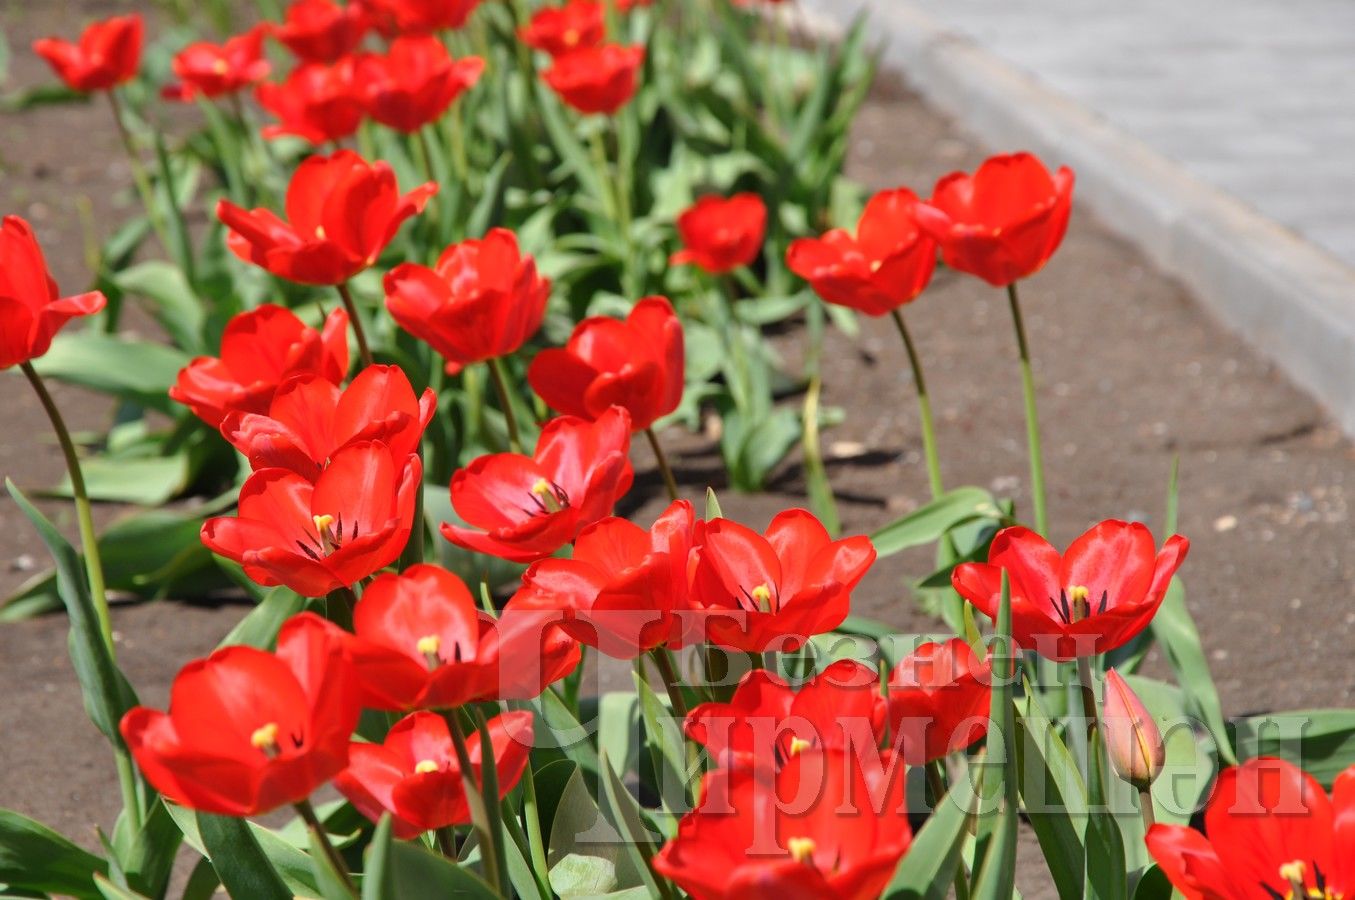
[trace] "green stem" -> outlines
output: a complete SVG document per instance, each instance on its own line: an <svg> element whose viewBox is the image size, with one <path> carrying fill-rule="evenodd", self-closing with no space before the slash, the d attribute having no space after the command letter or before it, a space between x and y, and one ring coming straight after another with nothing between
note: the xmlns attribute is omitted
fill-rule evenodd
<svg viewBox="0 0 1355 900"><path fill-rule="evenodd" d="M899 308L891 309L891 315L905 348L915 383L924 450L931 491L933 499L941 497L944 491L936 442L934 421L928 392L919 356Z"/></svg>
<svg viewBox="0 0 1355 900"><path fill-rule="evenodd" d="M436 830L435 836L440 852L449 860L456 862L457 858L454 829L450 825Z"/></svg>
<svg viewBox="0 0 1355 900"><path fill-rule="evenodd" d="M601 130L596 128L591 130L590 137L590 148L592 153L594 165L599 175L599 188L606 215L615 222L618 218L612 174Z"/></svg>
<svg viewBox="0 0 1355 900"><path fill-rule="evenodd" d="M672 706L674 715L680 722L685 722L688 714L687 706L681 692L681 685L671 653L666 647L658 647L651 651L651 655L662 678Z"/></svg>
<svg viewBox="0 0 1355 900"><path fill-rule="evenodd" d="M673 472L662 449L656 434L651 426L644 430L656 459L657 465L661 473L671 501L676 501L679 497L678 486Z"/></svg>
<svg viewBox="0 0 1355 900"><path fill-rule="evenodd" d="M325 829L308 800L304 799L295 804L295 809L313 833L323 852L329 865L353 897L358 897L358 892L344 861L331 841Z"/></svg>
<svg viewBox="0 0 1355 900"><path fill-rule="evenodd" d="M1034 381L1031 365L1031 359L1015 282L1007 286L1008 297L1018 344L1027 428L1032 500L1036 531L1044 536L1048 536L1048 525L1044 474Z"/></svg>
<svg viewBox="0 0 1355 900"><path fill-rule="evenodd" d="M453 162L458 177L464 184L469 178L469 165L460 103L453 103L450 120L450 131Z"/></svg>
<svg viewBox="0 0 1355 900"><path fill-rule="evenodd" d="M450 709L446 717L461 773L464 790L474 826L479 832L484 876L497 893L504 894L504 886L499 876L499 866L496 853L497 843L489 825L486 800L474 778L474 772L457 712ZM492 753L492 749L482 748L482 752Z"/></svg>
<svg viewBox="0 0 1355 900"><path fill-rule="evenodd" d="M160 214L148 174L142 163L134 141L124 119L124 109L116 89L105 92L109 100L116 126L127 156L135 185L152 226L167 253L172 253L172 244L169 239L166 226Z"/></svg>
<svg viewBox="0 0 1355 900"><path fill-rule="evenodd" d="M534 871L539 885L545 889L545 896L550 896L548 875L549 867L546 855L533 772L530 763L524 769L522 783L524 788L523 801L523 810L526 822L529 850Z"/></svg>
<svg viewBox="0 0 1355 900"><path fill-rule="evenodd" d="M1155 823L1155 816L1152 797L1150 789L1144 788L1139 790L1139 799L1141 816L1146 831L1151 830Z"/></svg>
<svg viewBox="0 0 1355 900"><path fill-rule="evenodd" d="M501 363L498 358L491 358L486 362L505 418L510 446L514 453L524 453L513 404Z"/></svg>
<svg viewBox="0 0 1355 900"><path fill-rule="evenodd" d="M369 346L362 321L347 282L340 282L336 287L349 317L359 349L360 358L364 367L374 365L374 358Z"/></svg>

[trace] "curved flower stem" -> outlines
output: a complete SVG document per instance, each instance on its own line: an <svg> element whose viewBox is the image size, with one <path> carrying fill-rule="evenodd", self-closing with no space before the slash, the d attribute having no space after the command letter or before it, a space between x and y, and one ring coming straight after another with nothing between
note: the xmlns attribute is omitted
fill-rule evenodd
<svg viewBox="0 0 1355 900"><path fill-rule="evenodd" d="M102 636L111 658L115 656L111 624L102 564L92 517L92 510L80 462L68 429L54 401L41 378L30 362L22 362L20 367L32 386L52 425L62 452L71 482L89 585Z"/></svg>
<svg viewBox="0 0 1355 900"><path fill-rule="evenodd" d="M680 682L671 653L666 647L658 647L651 651L651 655L661 676L673 708L674 716L681 722L687 718L688 710L681 692Z"/></svg>
<svg viewBox="0 0 1355 900"><path fill-rule="evenodd" d="M523 802L523 809L526 825L531 862L539 883L546 889L549 897L549 882L548 878L549 868L541 825L534 775L529 761L524 768L522 782L524 787Z"/></svg>
<svg viewBox="0 0 1355 900"><path fill-rule="evenodd" d="M457 858L454 830L450 825L436 830L435 835L440 852L449 860L456 862Z"/></svg>
<svg viewBox="0 0 1355 900"><path fill-rule="evenodd" d="M340 282L336 287L347 312L358 345L360 358L364 367L373 366L374 358L370 349L362 322L347 282Z"/></svg>
<svg viewBox="0 0 1355 900"><path fill-rule="evenodd" d="M515 413L507 383L499 358L491 358L486 361L505 419L511 449L516 453L524 453Z"/></svg>
<svg viewBox="0 0 1355 900"><path fill-rule="evenodd" d="M1044 474L1034 381L1029 350L1015 281L1006 287L1018 344L1027 428L1032 500L1036 530L1040 535L1048 536L1048 525Z"/></svg>
<svg viewBox="0 0 1355 900"><path fill-rule="evenodd" d="M123 106L115 88L105 92L109 100L117 130L126 153L135 185L153 229L156 233L167 253L172 252L173 245L169 240L167 230L156 203L153 189L147 172L141 161L134 141L125 121Z"/></svg>
<svg viewBox="0 0 1355 900"><path fill-rule="evenodd" d="M651 426L644 430L656 459L657 465L661 473L671 501L676 501L679 497L678 487L674 474L662 449L656 434Z"/></svg>
<svg viewBox="0 0 1355 900"><path fill-rule="evenodd" d="M464 790L474 826L479 832L483 875L498 894L504 894L504 886L499 876L499 866L497 854L498 843L490 828L486 800L474 778L474 772L467 748L463 730L456 710L449 710L445 716L456 753Z"/></svg>
<svg viewBox="0 0 1355 900"><path fill-rule="evenodd" d="M933 499L938 499L944 492L936 443L934 421L925 379L917 351L900 310L896 308L891 311L891 315L906 350L915 384L918 402L920 423L931 492Z"/></svg>
<svg viewBox="0 0 1355 900"><path fill-rule="evenodd" d="M293 805L299 816L303 819L314 835L324 854L329 865L353 897L358 897L358 892L345 862L334 846L308 799L304 799Z"/></svg>
<svg viewBox="0 0 1355 900"><path fill-rule="evenodd" d="M1155 816L1152 797L1150 789L1145 788L1139 790L1139 803L1142 820L1146 831L1151 830L1155 823Z"/></svg>

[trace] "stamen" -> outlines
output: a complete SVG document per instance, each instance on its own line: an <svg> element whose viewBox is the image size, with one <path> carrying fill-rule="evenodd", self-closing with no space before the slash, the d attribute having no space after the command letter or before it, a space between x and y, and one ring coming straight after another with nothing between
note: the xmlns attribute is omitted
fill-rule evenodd
<svg viewBox="0 0 1355 900"><path fill-rule="evenodd" d="M251 745L256 749L260 750L270 757L275 756L279 751L277 740L280 730L279 726L275 723L270 722L255 730L251 736Z"/></svg>
<svg viewBox="0 0 1355 900"><path fill-rule="evenodd" d="M545 478L540 478L532 486L530 490L537 503L547 513L554 513L560 511L567 504L567 500L562 499L563 492Z"/></svg>
<svg viewBox="0 0 1355 900"><path fill-rule="evenodd" d="M212 68L215 74L222 76L228 73L229 69L227 62L223 59L219 58L213 62Z"/></svg>
<svg viewBox="0 0 1355 900"><path fill-rule="evenodd" d="M768 585L764 583L756 586L751 590L750 595L751 599L756 603L759 609L765 612L770 612L772 597L772 592Z"/></svg>
<svg viewBox="0 0 1355 900"><path fill-rule="evenodd" d="M438 668L442 663L439 653L441 645L440 635L431 634L420 638L417 642L416 649L425 659L430 670Z"/></svg>
<svg viewBox="0 0 1355 900"><path fill-rule="evenodd" d="M1304 884L1306 873L1306 864L1300 860L1295 860L1281 866L1279 870L1280 877L1290 884L1292 892L1291 896L1295 898L1303 898L1307 896L1307 891Z"/></svg>
<svg viewBox="0 0 1355 900"><path fill-rule="evenodd" d="M415 772L419 774L426 774L439 771L440 767L434 760L425 759L418 762L415 767Z"/></svg>
<svg viewBox="0 0 1355 900"><path fill-rule="evenodd" d="M1071 606L1070 623L1087 618L1090 613L1090 605L1089 601L1090 591L1085 585L1072 585L1067 588L1067 598Z"/></svg>
<svg viewBox="0 0 1355 900"><path fill-rule="evenodd" d="M789 746L789 755L794 756L812 747L812 743L808 740L797 737L793 737Z"/></svg>
<svg viewBox="0 0 1355 900"><path fill-rule="evenodd" d="M813 866L813 858L816 848L816 843L813 838L803 837L792 837L787 842L787 849L794 860L799 863Z"/></svg>

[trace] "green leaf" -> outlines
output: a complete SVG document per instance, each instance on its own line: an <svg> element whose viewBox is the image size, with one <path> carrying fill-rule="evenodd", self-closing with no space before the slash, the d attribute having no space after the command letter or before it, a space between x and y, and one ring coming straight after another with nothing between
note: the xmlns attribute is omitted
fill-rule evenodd
<svg viewBox="0 0 1355 900"><path fill-rule="evenodd" d="M651 896L662 896L656 875L651 871L650 861L655 850L651 841L652 834L644 820L643 814L634 798L604 758L602 767L602 783L613 823L624 839L624 848L644 884L651 892Z"/></svg>
<svg viewBox="0 0 1355 900"><path fill-rule="evenodd" d="M1337 776L1347 768L1355 764L1355 709L1308 709L1235 719L1228 727L1242 760L1268 755L1283 758L1298 765L1329 789Z"/></svg>
<svg viewBox="0 0 1355 900"><path fill-rule="evenodd" d="M1076 762L1041 704L1039 693L1027 683L1025 693L1026 709L1016 720L1017 739L1015 744L1020 791L1029 821L1036 834L1060 898L1078 896L1082 889L1086 855L1082 837L1087 824L1086 786Z"/></svg>
<svg viewBox="0 0 1355 900"><path fill-rule="evenodd" d="M989 758L983 772L981 813L987 813L980 822L975 851L975 871L971 896L975 900L1009 900L1014 891L1019 796L1016 766L1014 712L1011 676L1015 655L1011 634L1012 613L1010 585L1005 570L1002 575L1000 603L992 649L993 684L986 749ZM994 784L993 775L1001 775ZM991 808L997 802L1001 807Z"/></svg>
<svg viewBox="0 0 1355 900"><path fill-rule="evenodd" d="M1152 634L1161 646L1178 683L1185 692L1187 711L1202 721L1214 738L1220 758L1227 764L1236 764L1237 760L1223 716L1221 702L1208 665L1196 625L1187 607L1184 584L1175 576L1163 601L1151 623Z"/></svg>
<svg viewBox="0 0 1355 900"><path fill-rule="evenodd" d="M249 826L250 832L273 868L294 895L312 897L320 895L316 884L310 858L302 849L276 832L250 821ZM184 807L166 803L166 807L181 831L185 843L206 857L210 855L199 828L198 816L195 812Z"/></svg>
<svg viewBox="0 0 1355 900"><path fill-rule="evenodd" d="M293 894L284 883L260 845L247 821L236 818L198 813L196 817L197 827L206 853L230 897L254 900L292 900Z"/></svg>
<svg viewBox="0 0 1355 900"><path fill-rule="evenodd" d="M990 492L975 486L963 486L951 490L940 497L876 531L871 537L878 556L885 557L909 548L936 542L945 534L958 526L981 518L1000 519L1002 515Z"/></svg>
<svg viewBox="0 0 1355 900"><path fill-rule="evenodd" d="M189 356L180 350L157 343L133 340L90 331L68 331L56 336L47 354L32 362L41 375L85 387L172 415L181 410L168 396L167 391L176 381L179 370L188 364Z"/></svg>
<svg viewBox="0 0 1355 900"><path fill-rule="evenodd" d="M91 720L116 748L123 748L123 740L117 728L124 713L137 703L135 693L115 663L103 636L97 613L89 593L87 576L79 556L55 528L28 500L12 481L6 480L6 487L19 508L35 527L55 561L58 590L70 618L69 646L72 663L81 687L85 708Z"/></svg>
<svg viewBox="0 0 1355 900"><path fill-rule="evenodd" d="M284 586L278 586L269 590L262 601L251 610L222 640L219 646L242 645L269 650L275 645L278 632L285 621L305 609L307 600Z"/></svg>
<svg viewBox="0 0 1355 900"><path fill-rule="evenodd" d="M707 487L704 519L708 521L717 518L723 518L723 513L718 498L713 487Z"/></svg>
<svg viewBox="0 0 1355 900"><path fill-rule="evenodd" d="M940 801L910 845L884 894L885 900L944 900L959 867L968 833L967 824L974 813L978 797L966 784L957 784ZM958 795L961 789L970 793L967 804Z"/></svg>
<svg viewBox="0 0 1355 900"><path fill-rule="evenodd" d="M0 810L0 882L12 889L70 896L82 900L102 897L95 884L94 876L108 873L107 864L42 824L10 810Z"/></svg>
<svg viewBox="0 0 1355 900"><path fill-rule="evenodd" d="M617 888L616 866L613 861L603 857L568 854L550 869L549 878L551 889L562 898L608 894Z"/></svg>
<svg viewBox="0 0 1355 900"><path fill-rule="evenodd" d="M190 354L202 354L208 349L203 339L207 316L205 304L197 297L180 268L163 260L150 260L132 266L114 274L111 280L120 290L144 298L146 310L166 331L176 346Z"/></svg>
<svg viewBox="0 0 1355 900"><path fill-rule="evenodd" d="M186 452L167 456L138 457L94 456L81 461L89 497L97 501L126 503L149 507L161 505L186 491L192 479L191 460ZM70 480L66 478L57 492L67 496L71 494Z"/></svg>
<svg viewBox="0 0 1355 900"><path fill-rule="evenodd" d="M149 900L145 895L117 885L101 875L96 875L94 881L97 889L104 900Z"/></svg>
<svg viewBox="0 0 1355 900"><path fill-rule="evenodd" d="M362 900L445 900L450 897L467 898L474 900L495 900L498 896L485 882L468 869L429 851L420 844L394 841L389 816L385 816L379 825L367 852L362 888Z"/></svg>

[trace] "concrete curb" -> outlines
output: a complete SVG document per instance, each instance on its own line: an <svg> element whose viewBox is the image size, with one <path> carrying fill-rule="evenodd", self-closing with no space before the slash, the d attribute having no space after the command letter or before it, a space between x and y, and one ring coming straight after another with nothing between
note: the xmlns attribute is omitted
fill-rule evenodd
<svg viewBox="0 0 1355 900"><path fill-rule="evenodd" d="M1030 149L1050 164L1069 164L1077 174L1076 200L1121 236L1136 244L1156 266L1180 280L1222 323L1256 347L1327 408L1347 434L1355 435L1355 270L1230 195L1189 175L1182 167L902 0L799 0L815 29L840 29L845 14L866 13L885 39L885 63L901 71L918 92L990 148Z"/></svg>

